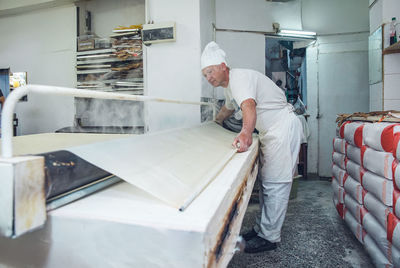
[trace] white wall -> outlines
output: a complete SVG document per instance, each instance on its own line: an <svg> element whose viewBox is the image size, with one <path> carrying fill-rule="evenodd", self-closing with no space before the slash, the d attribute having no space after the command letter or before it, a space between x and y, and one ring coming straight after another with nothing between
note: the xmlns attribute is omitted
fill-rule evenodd
<svg viewBox="0 0 400 268"><path fill-rule="evenodd" d="M127 26L145 23L145 0L119 0L115 1L103 0L96 0L94 1L88 1L86 5L87 10L91 11L92 23L92 32L96 33L100 37L109 37L112 33L113 28L120 26Z"/></svg>
<svg viewBox="0 0 400 268"><path fill-rule="evenodd" d="M290 1L286 3L278 3L262 1L257 1L227 0L216 0L217 24L217 28L225 28L241 30L266 31L272 31L272 23L276 22L280 23L281 28L290 29L301 29L301 21L300 14L301 8L300 1Z"/></svg>
<svg viewBox="0 0 400 268"><path fill-rule="evenodd" d="M152 96L190 101L200 101L202 77L200 67L201 44L200 35L200 7L199 0L190 1L180 0L172 0L168 1L158 0L148 0L147 5L147 12L148 16L147 21L151 20L155 22L176 21L176 42L157 43L145 48L146 56L146 73L147 95ZM154 131L168 128L194 125L200 123L200 106L175 104L157 103L152 102L147 104L147 119L149 131Z"/></svg>
<svg viewBox="0 0 400 268"><path fill-rule="evenodd" d="M322 34L344 33L353 32L367 31L369 30L368 4L366 0L320 0L302 0L302 19L303 28L309 30L314 31L321 35Z"/></svg>
<svg viewBox="0 0 400 268"><path fill-rule="evenodd" d="M400 93L398 89L398 86L400 82L400 54L389 54L383 56L383 82L371 85L370 86L371 97L370 100L370 106L372 110L400 110ZM381 25L385 24L383 34L383 43L384 49L390 45L389 40L389 24L391 21L392 17L396 17L398 23L400 20L400 2L397 0L378 0L369 8L370 28L370 33L374 32ZM397 25L397 35L400 35L400 25Z"/></svg>
<svg viewBox="0 0 400 268"><path fill-rule="evenodd" d="M28 83L72 87L75 79L75 49L76 45L75 36L76 29L75 8L71 3L69 5L24 13L12 16L0 17L0 34L3 38L0 44L0 66L10 66L11 71L26 71L28 75ZM51 132L63 127L72 125L74 114L73 97L65 97L28 94L28 102L20 102L17 107L17 115L19 119L18 135L25 134Z"/></svg>
<svg viewBox="0 0 400 268"><path fill-rule="evenodd" d="M200 30L201 48L202 51L206 45L211 41L215 41L214 26L212 26L216 24L216 17L215 0L200 1ZM201 93L201 97L210 98L216 98L217 91L203 78L201 87L202 89Z"/></svg>
<svg viewBox="0 0 400 268"><path fill-rule="evenodd" d="M19 14L30 11L49 8L63 5L67 4L71 4L77 0L28 0L30 1L22 0L0 0L0 16L6 16Z"/></svg>
<svg viewBox="0 0 400 268"><path fill-rule="evenodd" d="M382 25L383 19L383 1L378 1L380 0L376 1L374 5L369 8L369 12L370 30L370 34L371 34Z"/></svg>
<svg viewBox="0 0 400 268"><path fill-rule="evenodd" d="M247 1L235 0L216 0L216 10L217 14L216 25L217 29L228 29L269 32L274 30L272 28L272 22L280 22L281 28L292 29L301 29L301 21L300 14L301 8L300 1L293 1L285 3L274 3L263 1L252 1L250 6ZM250 68L265 73L265 38L263 34L217 31L216 40L225 51L227 55L228 64L233 68Z"/></svg>
<svg viewBox="0 0 400 268"><path fill-rule="evenodd" d="M384 55L383 60L383 82L378 84L370 85L371 94L375 94L374 95L374 99L371 95L370 106L372 110L400 110L400 93L398 89L398 86L400 82L400 54L390 54L388 55ZM370 22L370 31L371 33L383 24L385 24L383 42L385 48L389 46L389 24L391 21L392 17L396 17L398 23L400 20L400 2L396 0L378 0L375 4L371 6L369 12ZM397 29L397 36L400 32L400 28L398 24ZM375 100L379 97L380 102L378 106L377 100Z"/></svg>

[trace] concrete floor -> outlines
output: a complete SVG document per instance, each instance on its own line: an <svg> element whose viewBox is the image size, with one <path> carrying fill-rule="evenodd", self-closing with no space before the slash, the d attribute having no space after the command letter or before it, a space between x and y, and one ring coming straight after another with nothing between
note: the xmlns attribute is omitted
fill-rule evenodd
<svg viewBox="0 0 400 268"><path fill-rule="evenodd" d="M228 268L259 267L331 267L364 267L362 268L374 267L371 260L362 246L355 237L342 219L338 215L332 201L332 193L330 181L316 179L302 180L298 180L298 187L297 198L290 200L286 217L282 232L282 241L276 250L271 252L264 252L255 254L237 253L230 262ZM242 227L241 234L251 229L255 221L255 216L259 210L259 205L255 202L251 202L246 212Z"/></svg>

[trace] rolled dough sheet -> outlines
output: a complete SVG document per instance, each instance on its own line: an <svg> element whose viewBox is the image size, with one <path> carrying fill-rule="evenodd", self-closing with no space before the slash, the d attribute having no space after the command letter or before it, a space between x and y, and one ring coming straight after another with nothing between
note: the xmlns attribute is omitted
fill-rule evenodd
<svg viewBox="0 0 400 268"><path fill-rule="evenodd" d="M179 208L204 188L217 175L236 152L231 144L236 134L225 129L214 123L206 123L195 127L176 129L152 134L140 135L117 139L69 148L68 150L89 162L115 175L175 207Z"/></svg>

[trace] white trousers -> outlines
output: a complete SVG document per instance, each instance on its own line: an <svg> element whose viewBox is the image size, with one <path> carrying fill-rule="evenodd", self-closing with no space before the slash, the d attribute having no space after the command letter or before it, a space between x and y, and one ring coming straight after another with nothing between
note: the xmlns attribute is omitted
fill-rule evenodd
<svg viewBox="0 0 400 268"><path fill-rule="evenodd" d="M284 221L286 213L289 200L290 193L292 182L282 183L275 183L260 179L260 213L256 219L256 224L253 229L259 234L257 235L271 242L281 242L281 231Z"/></svg>
<svg viewBox="0 0 400 268"><path fill-rule="evenodd" d="M260 138L261 146L261 167L259 171L260 193L260 214L258 215L254 229L259 236L271 242L281 242L281 231L284 221L287 209L292 183L292 179L294 174L297 169L298 155L300 147L300 142L302 134L302 127L298 118L292 113L282 120L268 132Z"/></svg>

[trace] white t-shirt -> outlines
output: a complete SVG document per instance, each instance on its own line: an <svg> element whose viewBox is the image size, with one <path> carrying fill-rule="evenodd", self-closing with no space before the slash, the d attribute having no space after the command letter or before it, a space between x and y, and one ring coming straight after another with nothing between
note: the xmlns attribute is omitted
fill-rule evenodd
<svg viewBox="0 0 400 268"><path fill-rule="evenodd" d="M268 130L274 123L288 114L291 110L291 106L287 101L284 93L281 88L277 86L274 82L262 73L248 69L231 69L229 76L229 85L224 91L226 99L225 105L227 109L234 110L234 100L240 108L243 101L250 98L255 100L257 117L256 127L259 131L264 132Z"/></svg>

